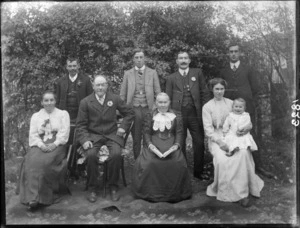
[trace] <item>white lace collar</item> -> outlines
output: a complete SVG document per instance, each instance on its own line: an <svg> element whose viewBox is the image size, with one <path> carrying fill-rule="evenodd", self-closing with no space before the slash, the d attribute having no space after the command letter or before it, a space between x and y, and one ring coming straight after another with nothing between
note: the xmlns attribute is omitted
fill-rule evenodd
<svg viewBox="0 0 300 228"><path fill-rule="evenodd" d="M170 130L169 129L171 128L171 124L174 119L175 119L176 115L174 113L168 112L164 113L158 112L153 118L154 122L153 126L153 130L160 130L162 132L166 129Z"/></svg>

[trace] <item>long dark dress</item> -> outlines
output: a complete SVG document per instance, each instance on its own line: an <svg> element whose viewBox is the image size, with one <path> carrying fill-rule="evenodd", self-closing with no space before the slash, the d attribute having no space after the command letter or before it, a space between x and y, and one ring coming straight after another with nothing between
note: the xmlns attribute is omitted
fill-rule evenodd
<svg viewBox="0 0 300 228"><path fill-rule="evenodd" d="M175 119L172 122L170 130L166 129L162 132L153 130L153 117L158 113L155 111L147 114L144 124L144 137L147 148L144 147L141 152L135 163L133 172L132 191L136 197L155 202L177 202L189 198L192 194L192 189L189 175L186 161L182 152L180 149L176 150L165 158L159 158L158 156L148 149L148 147L151 143L157 147L162 153L166 152L175 143L180 145L182 138L182 126L181 117L177 115Z"/></svg>
<svg viewBox="0 0 300 228"><path fill-rule="evenodd" d="M19 184L17 192L20 192L20 199L21 203L26 204L32 201L35 201L41 204L49 205L52 204L60 193L66 193L67 188L66 187L64 178L67 170L66 159L65 160L67 148L64 144L68 141L70 121L68 112L56 109L49 115L43 109L39 112L34 114L31 119L29 138L30 151L26 155L21 166ZM58 145L52 152L44 153L39 147L41 143L48 144L53 142ZM50 139L44 140L47 135L45 132L51 133Z"/></svg>

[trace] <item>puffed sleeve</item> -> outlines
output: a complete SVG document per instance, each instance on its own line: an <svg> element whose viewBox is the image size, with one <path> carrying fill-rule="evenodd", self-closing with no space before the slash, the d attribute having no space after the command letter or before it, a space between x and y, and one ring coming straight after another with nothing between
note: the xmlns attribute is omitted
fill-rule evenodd
<svg viewBox="0 0 300 228"><path fill-rule="evenodd" d="M61 110L61 114L57 117L62 119L60 119L61 126L57 133L56 138L56 139L54 142L55 145L57 146L66 144L68 142L70 130L70 118L68 112L64 110Z"/></svg>
<svg viewBox="0 0 300 228"><path fill-rule="evenodd" d="M212 141L216 141L220 138L218 137L214 130L213 122L209 106L209 103L207 103L203 106L202 113L202 117L204 129L206 136L210 138Z"/></svg>
<svg viewBox="0 0 300 228"><path fill-rule="evenodd" d="M38 128L38 122L39 124L38 117L38 113L34 113L31 118L30 124L29 137L29 146L31 147L36 146L40 147L44 144L40 136L39 137Z"/></svg>

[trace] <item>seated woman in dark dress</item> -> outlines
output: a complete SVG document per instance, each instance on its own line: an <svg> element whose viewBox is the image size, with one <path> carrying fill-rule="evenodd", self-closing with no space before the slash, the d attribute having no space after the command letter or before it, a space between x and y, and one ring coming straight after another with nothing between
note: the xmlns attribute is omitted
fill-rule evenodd
<svg viewBox="0 0 300 228"><path fill-rule="evenodd" d="M30 150L25 157L21 167L19 183L20 197L21 203L28 205L30 210L36 207L40 204L49 205L55 201L55 193L59 193L60 190L66 190L64 185L64 175L66 171L66 165L65 158L67 149L65 146L68 140L70 128L70 120L68 112L55 108L55 97L54 93L50 91L46 91L42 96L42 100L41 103L43 107L39 112L33 114L30 124L29 141Z"/></svg>
<svg viewBox="0 0 300 228"><path fill-rule="evenodd" d="M144 123L144 138L147 148L143 148L135 163L133 173L132 189L135 196L153 202L177 202L191 197L192 193L192 189L186 161L180 147L182 140L183 131L181 117L180 115L169 109L170 101L168 95L165 93L161 93L157 95L156 104L156 109L150 113L148 113Z"/></svg>

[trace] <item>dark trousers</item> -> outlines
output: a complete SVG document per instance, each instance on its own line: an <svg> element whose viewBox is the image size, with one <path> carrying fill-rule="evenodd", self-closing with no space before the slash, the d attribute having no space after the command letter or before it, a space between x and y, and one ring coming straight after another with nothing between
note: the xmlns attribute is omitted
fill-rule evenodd
<svg viewBox="0 0 300 228"><path fill-rule="evenodd" d="M136 160L139 155L141 150L141 143L143 136L143 131L142 133L144 120L146 117L147 112L149 111L148 106L147 107L143 107L139 106L137 107L133 107L133 109L135 114L134 123L131 132L133 140L133 149L134 157Z"/></svg>
<svg viewBox="0 0 300 228"><path fill-rule="evenodd" d="M261 146L262 146L260 138L257 134L256 130L256 126L257 122L256 121L255 114L253 113L249 113L250 115L251 120L252 124L252 128L250 132L250 133L252 136L257 145L258 149L257 151L253 151L252 153L254 162L255 164L255 169L262 168L262 164L260 155L260 151L262 150Z"/></svg>
<svg viewBox="0 0 300 228"><path fill-rule="evenodd" d="M102 145L106 145L107 146L109 150L108 167L108 185L112 188L117 188L118 186L119 175L121 166L121 146L115 142L111 140L107 139L102 139L104 140L100 140L95 143L93 143L93 148L88 149L87 152L87 177L88 187L91 191L95 191L95 190L98 185L98 177L99 173L98 168L98 160L97 153Z"/></svg>
<svg viewBox="0 0 300 228"><path fill-rule="evenodd" d="M204 142L204 131L201 123L199 123L195 106L189 106L183 107L182 108L183 131L183 136L182 151L186 158L186 145L187 129L188 129L191 135L192 139L193 150L194 156L194 176L198 177L202 174L204 163L204 149L205 151Z"/></svg>

